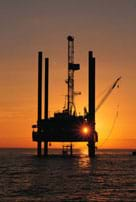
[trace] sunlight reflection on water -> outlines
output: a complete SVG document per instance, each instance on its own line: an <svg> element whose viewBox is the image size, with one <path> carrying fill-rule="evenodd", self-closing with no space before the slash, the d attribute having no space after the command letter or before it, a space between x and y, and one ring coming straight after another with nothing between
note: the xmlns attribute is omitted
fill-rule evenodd
<svg viewBox="0 0 136 202"><path fill-rule="evenodd" d="M32 154L36 152L33 150L0 150L0 197L0 201L10 202L14 201L23 202L31 201L38 202L36 201L57 202L75 202L104 201L135 201L136 189L136 159L128 153L119 152L111 151L106 151L98 152L96 159L89 159L87 156L80 153L79 155L72 158L68 157L58 156L51 156L44 158L38 158Z"/></svg>

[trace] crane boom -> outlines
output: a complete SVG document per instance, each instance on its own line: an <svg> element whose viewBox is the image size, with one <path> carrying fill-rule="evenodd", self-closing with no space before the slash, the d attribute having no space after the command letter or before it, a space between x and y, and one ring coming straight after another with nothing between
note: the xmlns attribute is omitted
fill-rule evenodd
<svg viewBox="0 0 136 202"><path fill-rule="evenodd" d="M111 93L113 90L117 85L121 78L122 77L118 77L109 89L101 100L97 106L95 110L96 113L102 105Z"/></svg>

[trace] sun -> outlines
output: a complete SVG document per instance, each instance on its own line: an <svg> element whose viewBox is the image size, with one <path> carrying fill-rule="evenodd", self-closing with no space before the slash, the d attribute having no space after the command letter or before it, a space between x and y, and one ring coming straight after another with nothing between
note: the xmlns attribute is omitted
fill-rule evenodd
<svg viewBox="0 0 136 202"><path fill-rule="evenodd" d="M81 127L81 133L84 135L89 135L90 133L90 127L85 125Z"/></svg>

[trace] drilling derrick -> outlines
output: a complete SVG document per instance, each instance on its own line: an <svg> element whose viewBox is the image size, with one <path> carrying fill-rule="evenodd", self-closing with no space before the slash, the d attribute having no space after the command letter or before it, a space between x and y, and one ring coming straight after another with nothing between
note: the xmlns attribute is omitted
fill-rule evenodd
<svg viewBox="0 0 136 202"><path fill-rule="evenodd" d="M68 87L67 104L67 110L69 115L75 114L76 112L76 110L74 100L75 91L74 90L74 73L75 71L80 69L80 65L78 64L74 64L74 37L70 36L67 37L68 43L68 76L67 83Z"/></svg>

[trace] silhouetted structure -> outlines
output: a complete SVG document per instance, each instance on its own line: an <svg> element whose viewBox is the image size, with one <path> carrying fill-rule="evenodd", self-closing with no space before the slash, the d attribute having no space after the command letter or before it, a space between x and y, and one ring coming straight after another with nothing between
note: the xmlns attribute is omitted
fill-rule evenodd
<svg viewBox="0 0 136 202"><path fill-rule="evenodd" d="M95 144L98 140L97 134L95 130L95 59L93 56L93 52L89 50L88 75L89 75L88 80L88 113L86 109L84 116L78 116L76 112L76 107L74 101L74 96L81 93L74 91L74 72L80 69L80 65L74 63L74 37L68 35L68 78L66 82L68 87L67 104L63 110L63 111L58 113L54 113L54 117L48 117L48 87L49 79L48 81L49 75L49 59L45 57L45 96L44 113L44 117L42 120L42 52L38 52L38 117L37 124L32 126L33 130L32 134L33 140L37 142L37 152L38 156L42 156L42 142L44 142L44 155L46 156L48 153L48 142L88 142L88 152L90 157L95 157ZM63 147L63 154L67 153L66 149L70 148L70 153L72 156L72 145L65 147Z"/></svg>

